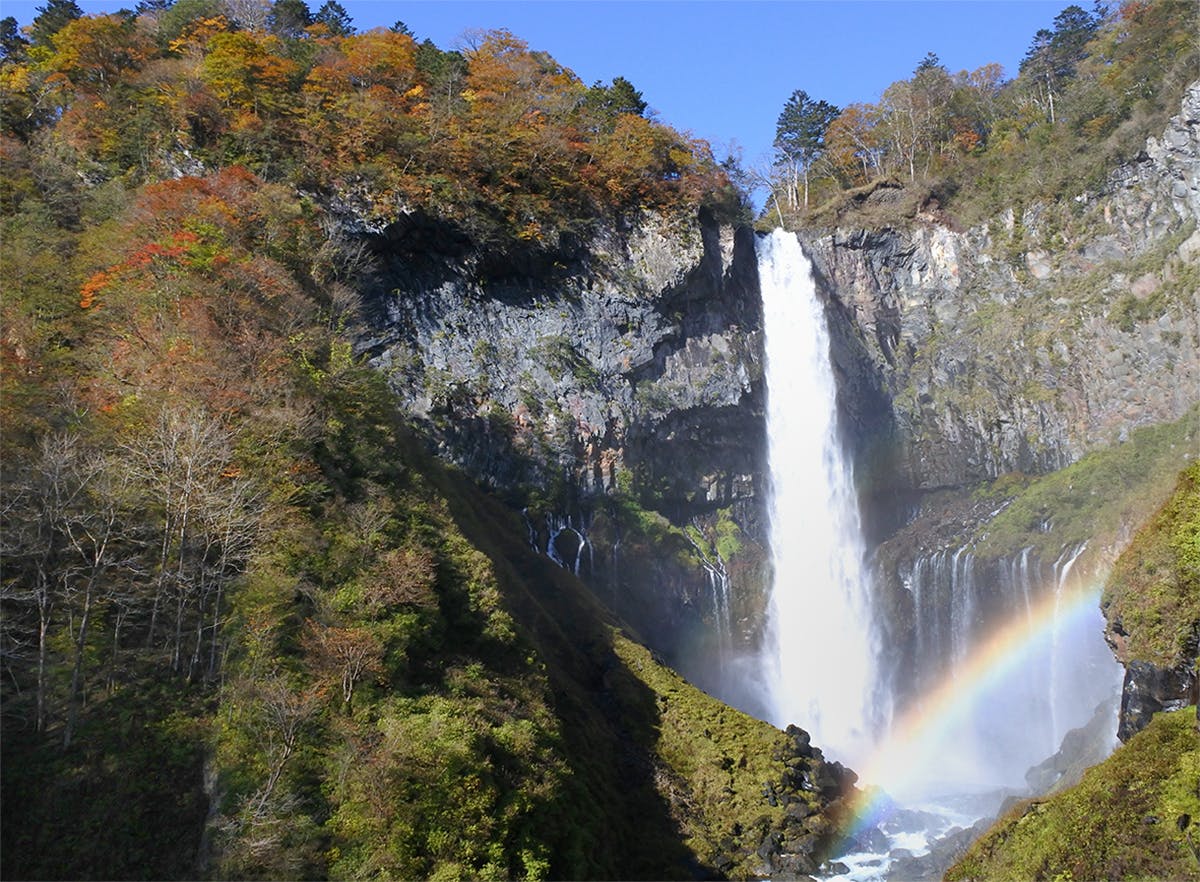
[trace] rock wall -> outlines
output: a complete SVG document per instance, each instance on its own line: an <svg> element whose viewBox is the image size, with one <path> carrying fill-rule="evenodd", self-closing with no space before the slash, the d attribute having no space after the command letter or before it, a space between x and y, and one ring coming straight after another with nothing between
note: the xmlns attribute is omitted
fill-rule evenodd
<svg viewBox="0 0 1200 882"><path fill-rule="evenodd" d="M1068 204L1017 206L991 223L958 232L929 220L908 230L837 230L805 241L823 284L870 358L871 370L890 399L899 446L893 486L923 489L969 484L1014 471L1041 473L1062 467L1093 447L1121 440L1135 426L1176 419L1200 396L1200 299L1200 85L1188 90L1179 115L1134 161L1116 170L1100 192L1082 194Z"/></svg>
<svg viewBox="0 0 1200 882"><path fill-rule="evenodd" d="M676 648L706 631L721 616L738 624L738 643L752 642L761 618L760 494L764 473L761 313L753 232L694 213L645 214L625 224L600 227L585 240L498 252L477 246L431 218L402 214L389 226L368 231L376 270L365 286L367 327L358 346L388 376L403 406L439 448L439 454L527 512L531 544L579 574L656 648L678 663ZM716 552L715 527L721 521L735 523L741 561L722 560ZM713 574L747 584L721 595L713 590ZM718 608L730 598L741 598L743 609Z"/></svg>
<svg viewBox="0 0 1200 882"><path fill-rule="evenodd" d="M928 218L907 230L839 230L805 239L833 317L842 327L834 347L850 388L873 390L852 407L859 461L875 467L865 485L880 523L874 572L894 694L901 703L939 675L924 658L955 657L958 642L1019 599L1028 599L1031 585L1056 584L1081 539L1035 551L1039 531L1051 530L1052 513L1021 542L979 553L1001 507L972 489L1009 473L1046 474L1061 469L1093 450L1126 441L1137 427L1194 420L1200 380L1200 81L1185 93L1180 113L1133 161L1112 172L1103 188L1062 205L1018 206L988 224L957 231ZM1123 739L1154 710L1172 707L1195 689L1195 673L1131 663L1118 653L1127 666L1121 713ZM1100 580L1138 524L1128 521L1084 556L1076 571ZM1114 480L1112 498L1130 491Z"/></svg>

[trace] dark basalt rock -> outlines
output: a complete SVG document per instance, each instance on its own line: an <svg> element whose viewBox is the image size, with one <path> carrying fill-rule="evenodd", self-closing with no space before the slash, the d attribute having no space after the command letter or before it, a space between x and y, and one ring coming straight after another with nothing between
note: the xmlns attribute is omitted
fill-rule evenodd
<svg viewBox="0 0 1200 882"><path fill-rule="evenodd" d="M1178 709L1197 702L1197 693L1200 689L1193 660L1174 668L1164 669L1148 663L1134 660L1127 664L1122 695L1118 736L1123 743L1148 724L1155 713Z"/></svg>

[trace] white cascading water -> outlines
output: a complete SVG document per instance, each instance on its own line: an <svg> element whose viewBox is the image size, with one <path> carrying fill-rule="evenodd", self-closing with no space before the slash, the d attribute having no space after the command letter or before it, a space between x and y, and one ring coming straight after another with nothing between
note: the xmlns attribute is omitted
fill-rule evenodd
<svg viewBox="0 0 1200 882"><path fill-rule="evenodd" d="M860 520L850 466L842 452L836 417L836 391L824 309L816 294L809 263L794 235L778 229L758 242L758 265L764 313L769 470L771 475L770 536L774 572L765 645L772 721L781 727L793 723L803 726L829 755L852 764L871 748L874 660Z"/></svg>

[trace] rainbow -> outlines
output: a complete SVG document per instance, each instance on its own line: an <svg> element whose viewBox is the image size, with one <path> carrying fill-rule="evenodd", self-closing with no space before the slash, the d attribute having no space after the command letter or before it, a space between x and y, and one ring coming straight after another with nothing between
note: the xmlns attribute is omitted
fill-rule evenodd
<svg viewBox="0 0 1200 882"><path fill-rule="evenodd" d="M1023 657L1057 627L1069 627L1076 617L1094 614L1099 598L1099 588L1078 591L1048 591L1030 608L1017 614L991 632L955 670L948 675L914 707L894 724L888 736L858 771L863 785L870 785L857 794L850 806L850 822L843 844L884 820L896 804L887 791L902 792L920 777L953 727L965 718L978 698L1022 662Z"/></svg>

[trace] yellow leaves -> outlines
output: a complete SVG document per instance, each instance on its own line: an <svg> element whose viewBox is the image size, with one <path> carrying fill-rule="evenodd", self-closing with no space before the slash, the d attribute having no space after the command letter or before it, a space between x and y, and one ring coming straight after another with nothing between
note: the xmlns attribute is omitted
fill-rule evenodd
<svg viewBox="0 0 1200 882"><path fill-rule="evenodd" d="M70 22L51 38L55 53L47 62L48 69L64 76L75 86L87 88L109 88L124 71L138 69L146 60L153 48L148 40L134 26L132 21L120 15L84 16Z"/></svg>
<svg viewBox="0 0 1200 882"><path fill-rule="evenodd" d="M229 30L229 23L223 14L212 17L195 19L180 36L169 43L169 49L172 53L181 54L188 54L201 51L211 38L216 34L225 32Z"/></svg>
<svg viewBox="0 0 1200 882"><path fill-rule="evenodd" d="M201 68L201 78L217 98L229 105L243 109L257 111L261 107L275 107L285 102L290 81L297 71L297 64L281 54L282 47L278 38L241 32L222 32L214 35L208 42L208 53Z"/></svg>
<svg viewBox="0 0 1200 882"><path fill-rule="evenodd" d="M30 69L28 65L22 64L5 64L0 66L0 91L11 92L18 92L27 90L31 85Z"/></svg>

